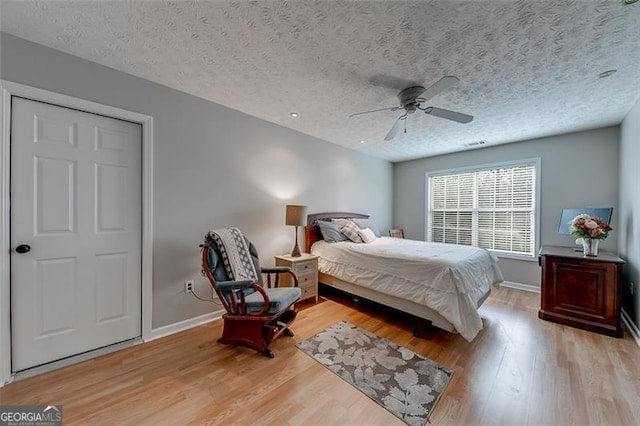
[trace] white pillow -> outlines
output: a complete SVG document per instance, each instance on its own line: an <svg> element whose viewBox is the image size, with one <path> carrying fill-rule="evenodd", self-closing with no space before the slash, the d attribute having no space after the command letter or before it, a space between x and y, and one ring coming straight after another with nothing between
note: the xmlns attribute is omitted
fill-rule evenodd
<svg viewBox="0 0 640 426"><path fill-rule="evenodd" d="M364 243L370 243L376 240L377 238L374 232L369 228L363 228L365 229L360 229L358 232Z"/></svg>

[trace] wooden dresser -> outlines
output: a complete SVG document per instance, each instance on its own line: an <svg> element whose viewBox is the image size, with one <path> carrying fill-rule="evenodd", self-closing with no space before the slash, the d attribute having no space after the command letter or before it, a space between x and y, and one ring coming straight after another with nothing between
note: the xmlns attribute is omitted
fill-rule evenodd
<svg viewBox="0 0 640 426"><path fill-rule="evenodd" d="M290 267L297 277L299 282L299 286L302 292L300 301L313 297L316 303L318 300L318 256L306 253L302 253L301 257L294 257L287 255L275 256L275 262L276 266L286 266ZM284 286L291 286L292 283L288 274L283 274L281 284Z"/></svg>
<svg viewBox="0 0 640 426"><path fill-rule="evenodd" d="M543 246L539 254L539 262L542 267L541 306L538 314L539 318L615 337L623 337L621 322L622 271L625 261L613 254L601 251L597 257L585 257L581 251L576 251L571 247Z"/></svg>

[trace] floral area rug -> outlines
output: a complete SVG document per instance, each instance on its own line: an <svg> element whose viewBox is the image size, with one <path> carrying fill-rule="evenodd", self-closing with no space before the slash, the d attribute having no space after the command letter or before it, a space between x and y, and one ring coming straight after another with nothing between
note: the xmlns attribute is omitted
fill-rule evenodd
<svg viewBox="0 0 640 426"><path fill-rule="evenodd" d="M310 338L298 343L297 347L332 371L409 425L425 425L439 398L449 382L453 372L423 356L342 320Z"/></svg>

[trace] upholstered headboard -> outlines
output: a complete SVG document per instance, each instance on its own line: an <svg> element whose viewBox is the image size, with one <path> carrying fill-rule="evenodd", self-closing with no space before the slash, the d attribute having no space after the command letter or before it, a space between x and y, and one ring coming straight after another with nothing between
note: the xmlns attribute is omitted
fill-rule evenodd
<svg viewBox="0 0 640 426"><path fill-rule="evenodd" d="M335 218L351 218L368 219L369 215L345 212L326 212L322 213L309 214L307 217L307 226L305 226L305 252L309 254L312 244L323 239L319 226L317 224L317 220L327 220Z"/></svg>

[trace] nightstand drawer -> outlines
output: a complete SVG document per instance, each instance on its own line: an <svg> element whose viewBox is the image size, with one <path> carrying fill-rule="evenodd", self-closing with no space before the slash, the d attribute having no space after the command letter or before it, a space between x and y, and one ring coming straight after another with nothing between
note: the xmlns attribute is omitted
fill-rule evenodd
<svg viewBox="0 0 640 426"><path fill-rule="evenodd" d="M315 272L316 268L316 260L314 259L315 260L311 260L299 262L294 263L292 268L295 273L299 276L306 273L311 272Z"/></svg>
<svg viewBox="0 0 640 426"><path fill-rule="evenodd" d="M317 289L314 285L309 287L302 287L301 289L302 293L300 299L301 301L307 299L307 298L316 297L317 295Z"/></svg>
<svg viewBox="0 0 640 426"><path fill-rule="evenodd" d="M299 286L300 287L302 287L315 286L317 282L317 276L315 272L309 273L297 275Z"/></svg>

